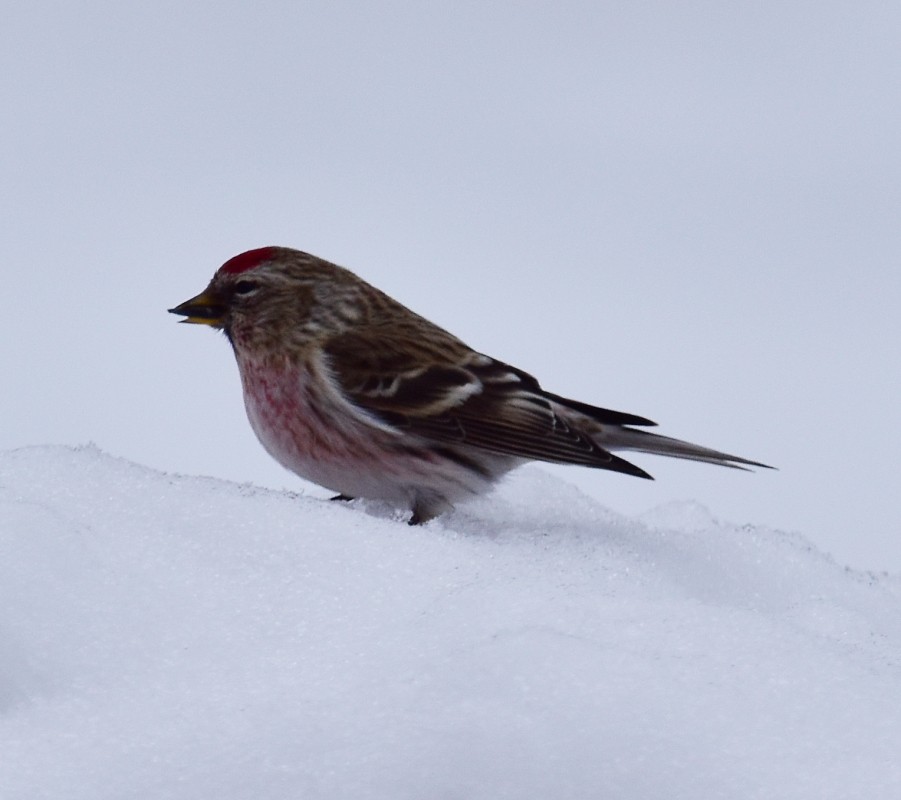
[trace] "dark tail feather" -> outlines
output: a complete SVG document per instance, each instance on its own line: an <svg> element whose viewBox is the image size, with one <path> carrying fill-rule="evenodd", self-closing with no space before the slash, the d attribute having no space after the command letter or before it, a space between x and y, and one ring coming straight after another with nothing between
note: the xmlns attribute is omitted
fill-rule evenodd
<svg viewBox="0 0 901 800"><path fill-rule="evenodd" d="M598 444L609 450L625 450L642 452L708 463L738 469L754 467L774 469L769 465L690 443L685 441L643 431L619 427L621 428L605 428L602 435L597 436Z"/></svg>

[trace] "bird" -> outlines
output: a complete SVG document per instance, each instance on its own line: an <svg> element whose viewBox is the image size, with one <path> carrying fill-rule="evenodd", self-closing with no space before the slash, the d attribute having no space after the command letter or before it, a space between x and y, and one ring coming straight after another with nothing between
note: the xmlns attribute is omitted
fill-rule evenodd
<svg viewBox="0 0 901 800"><path fill-rule="evenodd" d="M531 374L476 350L343 267L290 247L270 246L249 250L224 261L202 293L168 310L186 323L206 325L222 331L231 345L239 370L248 420L264 449L286 469L337 494L333 500L376 499L410 514L408 523L420 525L454 508L462 500L487 493L508 472L529 461L579 465L652 480L651 475L614 452L635 451L744 469L769 465L643 430L657 424L644 417L598 407L546 391Z"/></svg>

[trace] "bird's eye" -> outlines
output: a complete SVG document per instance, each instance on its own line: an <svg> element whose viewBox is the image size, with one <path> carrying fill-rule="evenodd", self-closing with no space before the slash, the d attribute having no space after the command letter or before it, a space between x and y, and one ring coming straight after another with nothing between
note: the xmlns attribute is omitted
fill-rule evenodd
<svg viewBox="0 0 901 800"><path fill-rule="evenodd" d="M248 280L239 280L234 287L234 292L237 294L247 294L253 291L257 288L257 284L255 282Z"/></svg>

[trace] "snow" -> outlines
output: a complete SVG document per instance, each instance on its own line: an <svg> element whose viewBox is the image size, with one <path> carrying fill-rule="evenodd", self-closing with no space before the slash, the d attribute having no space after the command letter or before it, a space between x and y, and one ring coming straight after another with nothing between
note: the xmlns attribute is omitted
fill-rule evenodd
<svg viewBox="0 0 901 800"><path fill-rule="evenodd" d="M672 504L638 520L616 515L536 467L519 470L496 492L422 528L409 528L390 508L358 501L348 505L205 478L165 474L86 448L38 447L0 453L0 796L3 800L163 798L169 799L402 798L884 798L901 796L901 591L898 578L845 570L798 535L718 521L696 503Z"/></svg>

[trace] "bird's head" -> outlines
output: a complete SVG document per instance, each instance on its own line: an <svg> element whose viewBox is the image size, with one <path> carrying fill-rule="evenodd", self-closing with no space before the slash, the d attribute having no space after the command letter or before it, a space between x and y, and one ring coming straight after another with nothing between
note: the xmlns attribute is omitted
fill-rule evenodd
<svg viewBox="0 0 901 800"><path fill-rule="evenodd" d="M287 345L303 346L323 336L337 333L360 321L365 314L364 287L372 289L349 271L306 253L288 248L270 246L247 251L228 260L219 268L206 288L198 295L168 310L185 318L181 322L207 325L224 331L236 350Z"/></svg>

